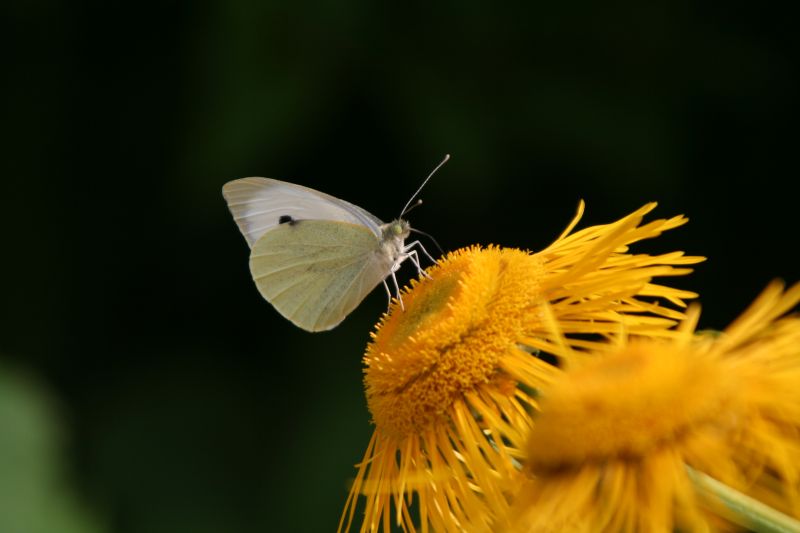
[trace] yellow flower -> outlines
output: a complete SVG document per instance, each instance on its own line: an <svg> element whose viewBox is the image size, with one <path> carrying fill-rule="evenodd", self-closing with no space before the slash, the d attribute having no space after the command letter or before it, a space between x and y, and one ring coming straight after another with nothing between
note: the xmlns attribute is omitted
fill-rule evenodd
<svg viewBox="0 0 800 533"><path fill-rule="evenodd" d="M559 377L541 389L540 410L530 433L523 460L528 479L523 482L510 516L513 531L703 531L758 526L760 503L800 519L800 317L778 318L800 302L800 283L784 293L782 284L773 282L736 322L717 337L693 333L700 310L694 307L672 340L635 338L625 333L603 346L596 346L589 355L564 346L560 354L565 368ZM797 532L800 522L778 517L789 525Z"/></svg>
<svg viewBox="0 0 800 533"><path fill-rule="evenodd" d="M379 324L364 358L367 400L376 428L354 481L339 528L350 531L360 497L365 496L360 531L390 531L393 523L413 532L417 523L423 531L459 531L492 527L493 517L507 507L510 494L499 482L519 475L518 462L531 422L531 410L538 408L534 389L556 378L558 370L553 364L537 356L538 350L561 344L567 348L592 348L622 328L646 337L674 336L671 326L683 319L684 300L697 295L653 283L653 277L682 275L691 271L684 266L703 260L678 252L657 256L627 254L627 245L686 223L684 216L642 224L642 218L656 206L651 203L617 222L571 233L584 211L582 202L577 215L560 237L546 249L534 254L513 249L474 247L451 253L403 294L404 311L395 304ZM555 319L564 335L555 340L550 334ZM547 314L540 302L549 302Z"/></svg>

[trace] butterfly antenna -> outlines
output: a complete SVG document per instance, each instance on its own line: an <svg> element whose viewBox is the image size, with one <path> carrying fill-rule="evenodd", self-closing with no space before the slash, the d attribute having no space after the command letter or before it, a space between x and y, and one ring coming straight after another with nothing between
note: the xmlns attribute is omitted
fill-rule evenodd
<svg viewBox="0 0 800 533"><path fill-rule="evenodd" d="M436 240L433 236L423 231L419 230L415 228L409 228L410 230L411 231L425 236L429 238L434 244L438 249L441 254L444 255L444 251Z"/></svg>
<svg viewBox="0 0 800 533"><path fill-rule="evenodd" d="M442 166L449 160L450 156L449 154L446 154L442 161L438 164L423 182L417 190L411 197L403 209L400 216L401 217L406 213L410 205L431 178L438 170Z"/></svg>
<svg viewBox="0 0 800 533"><path fill-rule="evenodd" d="M420 198L409 207L408 207L401 213L401 217L407 214L415 208L423 204L423 200Z"/></svg>

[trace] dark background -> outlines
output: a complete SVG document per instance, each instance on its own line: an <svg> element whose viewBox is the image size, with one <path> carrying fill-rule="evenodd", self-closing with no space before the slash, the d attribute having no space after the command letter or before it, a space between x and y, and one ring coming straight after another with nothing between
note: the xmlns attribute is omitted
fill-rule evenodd
<svg viewBox="0 0 800 533"><path fill-rule="evenodd" d="M362 390L360 360L370 331L387 302L378 289L338 329L310 335L281 318L257 293L247 269L248 251L223 202L220 187L230 179L259 174L300 183L359 204L384 220L392 219L445 152L453 157L423 191L425 204L409 216L414 226L433 234L447 251L478 242L540 250L564 228L581 197L588 202L583 225L613 221L653 199L661 203L654 216L689 215L691 223L635 250L661 253L677 249L710 257L693 276L672 283L702 293L704 327L724 327L773 276L798 281L796 209L798 95L796 17L780 4L740 7L688 2L544 3L492 4L473 2L391 5L373 2L63 2L5 1L0 11L5 74L0 224L3 240L0 310L0 374L25 385L8 412L47 398L40 439L54 473L43 477L85 523L73 531L192 532L330 531L335 528L356 463L364 452L371 430ZM23 420L2 438L15 443Z"/></svg>

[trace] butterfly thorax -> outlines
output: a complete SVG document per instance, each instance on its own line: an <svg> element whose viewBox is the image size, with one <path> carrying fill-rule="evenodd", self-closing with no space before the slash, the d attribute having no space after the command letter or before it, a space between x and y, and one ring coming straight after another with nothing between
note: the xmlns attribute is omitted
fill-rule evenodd
<svg viewBox="0 0 800 533"><path fill-rule="evenodd" d="M405 240L410 235L410 224L405 220L401 219L397 219L393 221L380 226L382 235L381 244L382 251L394 263L397 259L401 257L404 252Z"/></svg>

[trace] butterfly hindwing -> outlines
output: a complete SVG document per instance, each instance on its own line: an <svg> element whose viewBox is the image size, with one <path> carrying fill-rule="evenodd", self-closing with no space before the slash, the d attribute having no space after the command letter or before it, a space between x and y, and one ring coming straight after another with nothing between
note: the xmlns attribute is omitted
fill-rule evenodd
<svg viewBox="0 0 800 533"><path fill-rule="evenodd" d="M389 272L392 264L380 250L380 241L364 224L323 220L298 220L279 225L263 234L252 247L250 262L251 273L261 294L285 317L300 327L310 331L328 330L338 325Z"/></svg>

